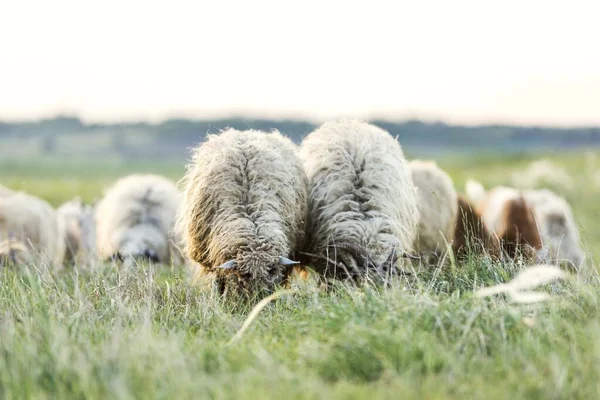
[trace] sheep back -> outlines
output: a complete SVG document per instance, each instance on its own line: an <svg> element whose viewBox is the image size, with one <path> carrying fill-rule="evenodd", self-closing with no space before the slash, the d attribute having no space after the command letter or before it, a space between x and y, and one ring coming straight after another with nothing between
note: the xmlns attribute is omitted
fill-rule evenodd
<svg viewBox="0 0 600 400"><path fill-rule="evenodd" d="M418 233L415 243L415 249L423 254L439 255L444 252L453 239L458 211L458 196L450 176L433 162L415 160L408 163L413 183L417 190L419 213Z"/></svg>
<svg viewBox="0 0 600 400"><path fill-rule="evenodd" d="M58 267L62 265L65 250L62 227L52 206L44 200L22 192L13 192L12 195L0 196L0 242L12 238L11 246L5 245L7 249L13 248L13 250L21 246L12 244L19 242L31 252L31 259Z"/></svg>
<svg viewBox="0 0 600 400"><path fill-rule="evenodd" d="M550 251L553 261L564 261L569 262L576 268L582 264L585 258L585 254L581 247L581 240L572 209L568 202L563 198L555 193L547 189L539 190L527 190L523 191L525 199L530 207L532 207L544 244Z"/></svg>
<svg viewBox="0 0 600 400"><path fill-rule="evenodd" d="M95 242L94 209L89 205L84 204L80 198L78 197L62 204L57 210L59 221L63 226L65 245L65 264L73 264L78 262L85 263L91 261L94 257L96 249Z"/></svg>
<svg viewBox="0 0 600 400"><path fill-rule="evenodd" d="M514 258L520 253L527 258L539 258L542 253L542 242L532 209L526 203L522 192L513 188L502 186L498 186L489 190L477 209L487 226L494 231L500 240L502 248L509 257Z"/></svg>
<svg viewBox="0 0 600 400"><path fill-rule="evenodd" d="M306 137L301 146L299 153L309 180L309 214L307 228L307 260L316 271L328 277L361 279L366 278L379 279L394 271L399 252L412 250L419 215L416 194L400 144L387 132L373 125L360 121L351 120L325 123Z"/></svg>
<svg viewBox="0 0 600 400"><path fill-rule="evenodd" d="M183 241L184 251L189 259L201 265L200 270L213 275L222 289L230 283L238 290L253 286L271 289L277 284L285 281L291 268L280 264L280 257L294 257L303 244L307 207L307 181L301 164L296 155L296 146L277 131L267 133L253 130L243 131L228 129L216 135L209 135L206 141L195 149L183 180L184 192L182 210L178 224ZM235 268L227 269L215 268L228 262L235 262Z"/></svg>
<svg viewBox="0 0 600 400"><path fill-rule="evenodd" d="M174 183L165 177L151 174L133 174L120 179L108 190L102 200L96 205L95 214L97 252L102 259L106 260L116 256L121 257L130 256L134 258L152 256L153 261L166 262L170 261L170 248L169 237L174 225L177 211L181 201L181 194Z"/></svg>

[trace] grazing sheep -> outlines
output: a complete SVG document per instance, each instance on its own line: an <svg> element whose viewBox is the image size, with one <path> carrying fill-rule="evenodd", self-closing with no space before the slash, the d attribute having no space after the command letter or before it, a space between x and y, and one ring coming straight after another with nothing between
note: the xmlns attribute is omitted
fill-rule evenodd
<svg viewBox="0 0 600 400"><path fill-rule="evenodd" d="M476 209L482 203L486 196L486 191L482 184L472 179L468 179L465 186L466 195L468 200Z"/></svg>
<svg viewBox="0 0 600 400"><path fill-rule="evenodd" d="M357 280L367 279L380 281L395 273L397 261L403 252L411 251L416 236L419 217L416 192L400 144L387 132L371 124L354 120L325 123L305 138L299 153L309 180L309 210L307 238L307 260L316 271L328 278L352 279Z"/></svg>
<svg viewBox="0 0 600 400"><path fill-rule="evenodd" d="M441 255L447 248L446 243L451 243L453 239L458 211L458 196L450 176L437 166L435 162L430 162L415 160L408 163L413 183L417 190L419 213L418 233L415 243L415 250L424 255Z"/></svg>
<svg viewBox="0 0 600 400"><path fill-rule="evenodd" d="M453 252L456 258L463 261L470 254L479 255L486 254L492 257L499 257L500 244L497 236L486 227L481 217L465 197L459 195L457 200L458 204L458 216L456 221L454 239L452 244Z"/></svg>
<svg viewBox="0 0 600 400"><path fill-rule="evenodd" d="M120 179L106 193L103 199L97 204L95 212L96 236L96 246L98 254L102 260L112 259L125 261L129 263L137 259L142 259L156 263L167 263L171 261L172 247L170 241L177 210L181 201L181 194L174 183L165 177L149 174L143 175L135 174Z"/></svg>
<svg viewBox="0 0 600 400"><path fill-rule="evenodd" d="M542 240L533 214L533 210L528 206L521 194L518 198L511 199L506 202L503 208L500 220L500 225L496 226L498 236L500 237L503 249L507 253L510 258L514 258L521 254L530 259L541 257L542 253L537 252L542 249Z"/></svg>
<svg viewBox="0 0 600 400"><path fill-rule="evenodd" d="M33 256L30 250L20 241L14 238L9 238L4 240L0 240L0 267L16 265L26 265L34 262Z"/></svg>
<svg viewBox="0 0 600 400"><path fill-rule="evenodd" d="M78 262L85 264L93 259L95 254L95 237L94 214L93 208L89 205L85 205L78 196L76 198L61 205L57 210L59 221L63 226L63 230L65 234L65 264L72 264Z"/></svg>
<svg viewBox="0 0 600 400"><path fill-rule="evenodd" d="M3 242L2 248L3 254L2 258L22 263L28 260L34 260L57 267L61 267L64 256L64 244L62 228L55 211L50 204L41 199L22 192L15 192L9 193L4 190L4 195L0 197L0 242Z"/></svg>
<svg viewBox="0 0 600 400"><path fill-rule="evenodd" d="M577 268L583 263L585 256L580 244L580 236L575 221L571 207L565 199L547 189L541 190L528 190L524 191L524 196L529 206L533 209L536 220L545 246L549 248L552 258L554 262L560 262L564 261Z"/></svg>
<svg viewBox="0 0 600 400"><path fill-rule="evenodd" d="M573 190L573 183L572 178L565 169L548 160L543 159L532 162L525 170L520 170L514 173L512 177L513 185L518 188L536 188L541 186L548 185L566 190Z"/></svg>
<svg viewBox="0 0 600 400"><path fill-rule="evenodd" d="M476 206L477 212L481 215L486 226L493 230L500 240L502 248L511 258L515 258L518 254L522 254L527 258L540 258L543 254L541 237L534 217L533 210L527 205L521 191L509 187L501 186L494 187L487 192L480 183L471 180L467 181L467 195Z"/></svg>
<svg viewBox="0 0 600 400"><path fill-rule="evenodd" d="M206 141L196 148L183 180L184 198L177 229L183 239L184 250L189 259L200 265L200 275L214 281L222 292L234 292L248 294L256 290L272 290L276 285L284 283L296 262L292 260L303 244L307 209L307 181L302 166L295 153L297 147L277 131L267 133L254 130L242 131L228 129L217 135L209 135Z"/></svg>

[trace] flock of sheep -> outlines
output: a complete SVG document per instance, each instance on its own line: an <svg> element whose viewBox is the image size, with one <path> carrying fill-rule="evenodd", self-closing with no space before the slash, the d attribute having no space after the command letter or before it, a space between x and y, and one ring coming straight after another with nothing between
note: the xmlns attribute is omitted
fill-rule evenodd
<svg viewBox="0 0 600 400"><path fill-rule="evenodd" d="M447 254L459 259L476 252L497 259L519 259L570 264L578 268L584 258L571 208L563 198L548 190L522 190L500 186L487 191L476 181L467 182L466 197L458 194L450 177L433 162L406 160L400 145L388 132L366 122L347 120L326 123L307 136L299 147L276 131L271 132L226 130L210 137L195 149L180 188L173 182L157 175L131 175L118 180L94 207L75 199L55 210L44 200L0 186L0 264L22 264L41 262L56 266L91 263L95 260L132 264L141 259L153 262L193 266L198 276L210 279L222 292L233 291L247 293L259 289L271 290L286 282L294 268L305 272L307 266L326 280L336 279L382 283L403 270L402 266L417 259L426 264L443 264Z"/></svg>

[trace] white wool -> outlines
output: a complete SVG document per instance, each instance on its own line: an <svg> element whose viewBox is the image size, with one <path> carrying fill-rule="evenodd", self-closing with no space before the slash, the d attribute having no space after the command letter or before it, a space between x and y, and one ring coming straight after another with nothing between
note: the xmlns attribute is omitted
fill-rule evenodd
<svg viewBox="0 0 600 400"><path fill-rule="evenodd" d="M92 207L83 203L78 196L72 200L64 203L57 209L59 221L62 224L65 236L65 262L76 262L85 264L91 261L95 258L96 251L95 238L94 211Z"/></svg>
<svg viewBox="0 0 600 400"><path fill-rule="evenodd" d="M386 269L389 258L397 250L412 251L417 230L418 218L418 201L400 143L387 132L374 125L354 120L325 123L305 138L299 153L309 179L309 243L307 252L316 255L311 262L320 272L335 271L328 260L333 257L350 271L359 269L358 265L364 265L364 259L371 259L367 268ZM340 246L359 250L359 257ZM329 254L335 249L335 256Z"/></svg>
<svg viewBox="0 0 600 400"><path fill-rule="evenodd" d="M458 210L458 196L450 176L433 162L416 160L409 163L409 168L414 186L417 188L418 203L420 217L415 248L422 253L428 253L433 252L439 254L445 251L447 245L453 241Z"/></svg>
<svg viewBox="0 0 600 400"><path fill-rule="evenodd" d="M553 192L547 189L540 190L527 190L523 192L526 201L533 210L544 244L550 251L554 261L570 261L575 267L579 267L583 262L585 256L581 246L581 242L579 233L571 207L565 199Z"/></svg>
<svg viewBox="0 0 600 400"><path fill-rule="evenodd" d="M20 242L30 250L34 260L58 267L63 263L65 244L63 237L62 226L59 222L55 211L50 204L41 199L22 192L13 192L3 191L4 195L0 197L0 241L12 238Z"/></svg>
<svg viewBox="0 0 600 400"><path fill-rule="evenodd" d="M567 190L573 189L573 185L572 178L565 169L548 160L543 159L532 162L525 170L520 170L513 173L512 180L514 186L518 188L538 188L548 185Z"/></svg>
<svg viewBox="0 0 600 400"><path fill-rule="evenodd" d="M472 179L468 179L466 183L466 193L467 197L471 203L475 208L479 206L486 196L486 192L482 184Z"/></svg>
<svg viewBox="0 0 600 400"><path fill-rule="evenodd" d="M145 251L154 251L161 262L169 262L171 255L171 236L177 210L181 202L181 193L173 182L163 176L134 174L120 179L106 193L104 197L98 204L95 212L96 234L96 246L99 256L103 259L108 259L114 255L119 254L124 257L130 256L135 257L142 256Z"/></svg>

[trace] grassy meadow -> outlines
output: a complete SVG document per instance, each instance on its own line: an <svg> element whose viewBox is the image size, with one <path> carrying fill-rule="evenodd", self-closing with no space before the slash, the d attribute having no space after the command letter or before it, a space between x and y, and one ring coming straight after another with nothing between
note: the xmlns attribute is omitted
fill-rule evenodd
<svg viewBox="0 0 600 400"><path fill-rule="evenodd" d="M292 291L267 305L240 339L230 342L250 312L253 304L234 304L189 283L187 271L175 266L118 269L110 265L53 272L40 265L18 270L4 270L0 276L0 398L179 399L204 398L312 399L337 398L502 399L506 398L591 399L600 397L600 285L597 268L600 252L600 188L591 182L598 166L588 153L546 156L571 173L575 188L559 191L572 204L588 256L584 269L569 279L543 287L554 296L551 301L527 305L512 303L502 296L482 299L473 296L474 289L508 281L523 267L513 264L494 264L485 259L471 259L463 265L448 265L403 278L390 289L338 287L326 294L310 283L296 282ZM56 206L76 195L92 203L115 178L133 172L157 172L177 180L183 175L184 162L139 162L36 159L24 161L0 160L0 184L41 196ZM510 183L511 174L535 159L527 156L481 155L443 158L437 162L451 174L460 193L467 178L479 179L486 187Z"/></svg>

